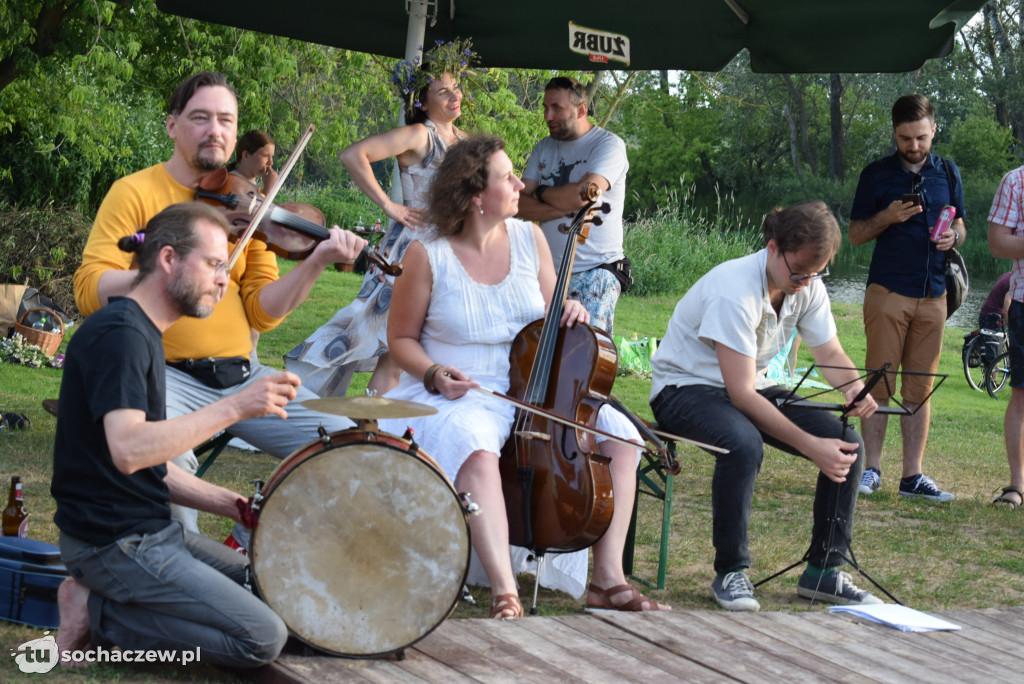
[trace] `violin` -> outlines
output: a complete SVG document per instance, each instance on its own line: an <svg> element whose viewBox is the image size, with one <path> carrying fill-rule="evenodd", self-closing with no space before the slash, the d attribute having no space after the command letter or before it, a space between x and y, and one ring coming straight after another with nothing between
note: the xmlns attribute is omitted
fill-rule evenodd
<svg viewBox="0 0 1024 684"><path fill-rule="evenodd" d="M613 509L610 459L598 453L594 432L570 427L535 412L518 409L510 437L501 451L499 467L508 518L510 542L541 553L546 551L567 552L587 548L600 539L610 525ZM604 332L583 324L568 328L560 325L577 245L586 239L590 223L600 224L600 218L592 215L598 211L609 212L608 204L596 205L601 190L593 183L581 192L586 205L580 209L569 229L555 290L545 318L528 324L514 339L510 354L510 396L593 429L601 406L610 395L617 365L617 350L611 338Z"/></svg>
<svg viewBox="0 0 1024 684"><path fill-rule="evenodd" d="M282 204L274 203L251 235L265 242L270 250L286 259L299 261L307 258L320 242L329 238L325 215L313 205L296 202L289 202ZM211 172L201 179L194 198L223 210L232 229L232 238L237 239L249 229L252 218L264 200L257 185L250 180L222 168ZM368 245L363 251L363 255L388 275L401 275L401 266L387 261ZM343 269L347 266L350 271L351 265L338 265Z"/></svg>

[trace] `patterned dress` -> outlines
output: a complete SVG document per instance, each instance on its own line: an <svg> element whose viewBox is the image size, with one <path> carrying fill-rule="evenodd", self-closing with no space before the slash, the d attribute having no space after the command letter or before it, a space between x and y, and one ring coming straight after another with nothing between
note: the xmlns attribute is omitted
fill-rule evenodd
<svg viewBox="0 0 1024 684"><path fill-rule="evenodd" d="M341 310L303 342L284 356L286 369L299 375L304 385L320 396L345 396L352 372L373 370L377 358L387 352L387 318L394 277L384 274L377 266L370 264L355 300ZM423 122L428 131L428 151L421 163L399 168L405 206L417 209L425 209L430 182L450 146L443 139L432 122L428 119ZM378 251L389 261L400 262L410 242L422 236L426 229L415 230L398 223L392 223L378 245Z"/></svg>

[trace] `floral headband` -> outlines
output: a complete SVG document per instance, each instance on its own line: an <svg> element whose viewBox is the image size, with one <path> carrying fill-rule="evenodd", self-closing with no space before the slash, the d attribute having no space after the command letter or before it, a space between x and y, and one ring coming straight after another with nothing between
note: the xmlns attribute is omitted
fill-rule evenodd
<svg viewBox="0 0 1024 684"><path fill-rule="evenodd" d="M434 47L425 53L424 58L417 57L412 60L402 60L396 63L392 70L391 79L405 105L406 110L410 115L423 106L417 99L420 93L435 79L446 73L450 74L460 83L468 76L475 75L471 69L479 60L479 55L472 50L471 39L458 39L454 41L436 41Z"/></svg>

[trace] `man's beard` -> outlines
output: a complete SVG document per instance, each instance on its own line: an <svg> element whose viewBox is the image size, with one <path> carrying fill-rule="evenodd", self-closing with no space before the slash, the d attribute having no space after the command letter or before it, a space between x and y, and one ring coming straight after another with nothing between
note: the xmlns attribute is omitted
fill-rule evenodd
<svg viewBox="0 0 1024 684"><path fill-rule="evenodd" d="M549 133L550 137L556 140L573 140L576 138L577 128L575 121L570 119L563 122L561 122L559 127L556 131L552 131L549 127Z"/></svg>
<svg viewBox="0 0 1024 684"><path fill-rule="evenodd" d="M930 148L926 150L918 150L910 154L915 154L920 158L914 159L909 158L907 153L898 150L899 157L908 164L915 165L924 161L930 153Z"/></svg>
<svg viewBox="0 0 1024 684"><path fill-rule="evenodd" d="M204 171L213 171L222 168L227 159L212 159L208 156L202 156L205 151L223 150L224 149L213 146L199 148L194 158L194 166Z"/></svg>
<svg viewBox="0 0 1024 684"><path fill-rule="evenodd" d="M168 291L169 297L181 315L200 319L209 317L213 312L214 306L206 306L202 305L202 299L205 294L215 294L210 292L202 292L198 286L183 279L179 278L172 283Z"/></svg>

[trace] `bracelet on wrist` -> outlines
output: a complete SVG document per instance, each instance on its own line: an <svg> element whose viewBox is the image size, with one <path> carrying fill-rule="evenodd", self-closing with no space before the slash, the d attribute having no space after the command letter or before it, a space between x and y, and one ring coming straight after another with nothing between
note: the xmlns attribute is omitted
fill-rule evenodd
<svg viewBox="0 0 1024 684"><path fill-rule="evenodd" d="M427 370L422 381L427 392L431 394L439 394L440 392L434 384L435 375L442 369L442 364L432 364Z"/></svg>

